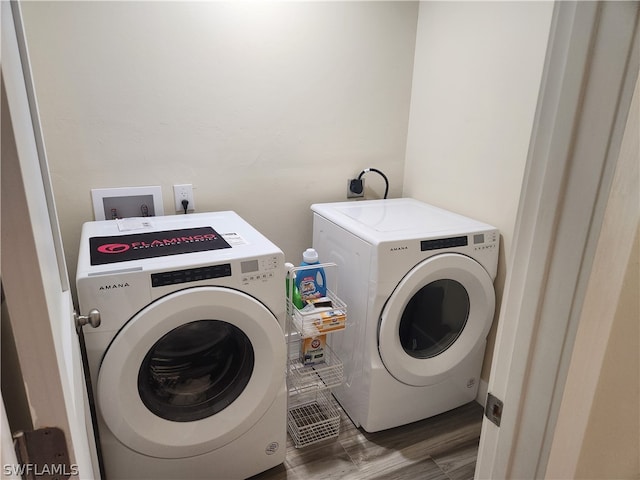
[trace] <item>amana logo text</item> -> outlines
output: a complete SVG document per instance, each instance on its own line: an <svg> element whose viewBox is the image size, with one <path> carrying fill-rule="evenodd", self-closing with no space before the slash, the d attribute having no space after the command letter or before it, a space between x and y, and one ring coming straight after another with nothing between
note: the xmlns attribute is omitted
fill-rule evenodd
<svg viewBox="0 0 640 480"><path fill-rule="evenodd" d="M397 251L408 250L408 246L401 246L399 247L391 247L390 250L392 252Z"/></svg>
<svg viewBox="0 0 640 480"><path fill-rule="evenodd" d="M100 291L118 289L128 287L131 285L127 282L123 282L125 283L109 284L98 287Z"/></svg>

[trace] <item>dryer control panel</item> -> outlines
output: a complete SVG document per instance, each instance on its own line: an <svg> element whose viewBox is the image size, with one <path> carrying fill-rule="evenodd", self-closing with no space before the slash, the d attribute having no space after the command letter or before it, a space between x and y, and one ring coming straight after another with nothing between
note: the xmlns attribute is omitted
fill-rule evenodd
<svg viewBox="0 0 640 480"><path fill-rule="evenodd" d="M434 239L424 240L420 241L420 248L422 252L426 251L460 247L466 247L471 246L476 251L492 249L497 248L497 231L487 231L466 235Z"/></svg>
<svg viewBox="0 0 640 480"><path fill-rule="evenodd" d="M468 240L467 236L458 236L456 237L443 238L441 239L425 240L421 241L421 251L434 250L440 249L457 247L464 246L468 246Z"/></svg>
<svg viewBox="0 0 640 480"><path fill-rule="evenodd" d="M496 230L491 231L476 233L469 236L472 240L475 251L489 250L496 249L498 245L498 231Z"/></svg>

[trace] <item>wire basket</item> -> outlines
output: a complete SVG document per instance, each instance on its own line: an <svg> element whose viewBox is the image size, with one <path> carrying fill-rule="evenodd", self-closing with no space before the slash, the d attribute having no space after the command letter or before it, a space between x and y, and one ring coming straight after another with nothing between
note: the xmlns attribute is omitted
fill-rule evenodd
<svg viewBox="0 0 640 480"><path fill-rule="evenodd" d="M324 362L312 365L304 365L300 360L298 352L300 350L294 346L290 349L289 368L289 386L290 390L300 393L311 389L332 388L341 385L344 379L344 371L343 364L337 355L331 349L327 344L324 348Z"/></svg>
<svg viewBox="0 0 640 480"><path fill-rule="evenodd" d="M336 296L333 291L327 288L327 296L331 301L333 305L331 311L318 314L312 311L306 312L293 307L289 309L293 314L293 321L295 329L304 337L309 337L344 329L346 324L347 308L344 302ZM320 315L325 315L324 319L320 318Z"/></svg>
<svg viewBox="0 0 640 480"><path fill-rule="evenodd" d="M296 448L305 447L324 440L337 437L340 429L340 414L336 403L333 399L329 390L317 390L291 396L288 412L288 430Z"/></svg>

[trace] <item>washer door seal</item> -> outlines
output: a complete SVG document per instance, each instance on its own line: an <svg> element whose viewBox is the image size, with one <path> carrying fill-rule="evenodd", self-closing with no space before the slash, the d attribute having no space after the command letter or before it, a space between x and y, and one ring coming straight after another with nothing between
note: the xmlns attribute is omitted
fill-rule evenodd
<svg viewBox="0 0 640 480"><path fill-rule="evenodd" d="M426 259L411 270L400 282L385 305L380 318L378 332L378 346L380 355L388 372L399 381L412 386L428 386L439 382L485 340L492 323L495 307L495 293L491 277L478 262L462 254L446 253Z"/></svg>
<svg viewBox="0 0 640 480"><path fill-rule="evenodd" d="M162 458L181 458L198 455L214 450L232 441L248 431L264 414L284 387L286 360L286 347L283 332L276 318L262 303L242 292L222 287L197 287L172 293L152 303L131 318L114 339L107 350L100 367L97 385L97 398L98 410L107 426L118 440L128 447L142 454ZM196 415L193 420L176 421L152 412L140 397L139 384L143 369L149 369L149 353L161 347L166 356L156 355L156 371L160 361L173 359L173 355L165 340L193 337L192 332L185 336L181 329L196 324L206 326L203 331L222 336L209 342L196 342L195 348L206 349L217 342L221 349L224 342L226 355L249 356L250 368L238 367L238 379L242 384L234 394L235 399L222 408L215 407L209 416ZM176 363L168 366L187 379L207 383L210 374L222 376L223 367L214 367L204 374L190 379L186 368L207 369L207 365L197 359L202 353L185 350L185 356L194 362L186 367ZM168 390L176 392L176 400L166 400L174 404L192 400L188 394L194 389L182 387ZM163 393L161 383L167 379L161 375L155 380L157 392ZM220 334L219 324L228 324L228 333ZM238 342L230 337L246 337L247 341ZM215 386L204 385L210 392ZM175 344L174 350L186 347ZM215 353L211 353L211 361L215 362Z"/></svg>

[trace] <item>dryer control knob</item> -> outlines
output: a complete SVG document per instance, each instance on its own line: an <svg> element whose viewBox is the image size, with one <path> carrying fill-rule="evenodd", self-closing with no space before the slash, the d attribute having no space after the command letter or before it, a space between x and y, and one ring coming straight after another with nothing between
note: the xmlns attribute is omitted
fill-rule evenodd
<svg viewBox="0 0 640 480"><path fill-rule="evenodd" d="M95 328L99 326L101 322L101 318L100 313L97 309L91 309L88 315L78 315L74 310L74 317L77 330L83 326L88 324Z"/></svg>

